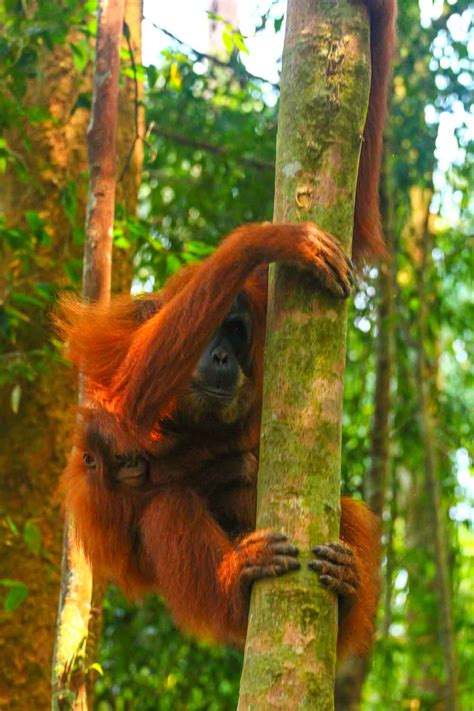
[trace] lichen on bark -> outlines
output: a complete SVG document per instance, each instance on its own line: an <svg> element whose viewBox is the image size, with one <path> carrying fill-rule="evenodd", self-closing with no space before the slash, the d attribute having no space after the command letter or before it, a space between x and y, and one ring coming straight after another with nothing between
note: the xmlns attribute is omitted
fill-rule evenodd
<svg viewBox="0 0 474 711"><path fill-rule="evenodd" d="M265 357L265 377L260 458L257 526L285 532L300 548L301 571L275 580L261 581L253 590L239 706L239 710L256 709L333 709L337 613L335 596L323 589L315 575L307 567L313 545L338 538L340 512L339 503L342 402L347 318L347 305L317 291L312 278L288 266L278 265L270 271L269 308ZM369 45L367 13L361 5L340 0L289 0L282 71L276 166L275 221L314 221L334 235L350 253L357 170L369 91Z"/></svg>

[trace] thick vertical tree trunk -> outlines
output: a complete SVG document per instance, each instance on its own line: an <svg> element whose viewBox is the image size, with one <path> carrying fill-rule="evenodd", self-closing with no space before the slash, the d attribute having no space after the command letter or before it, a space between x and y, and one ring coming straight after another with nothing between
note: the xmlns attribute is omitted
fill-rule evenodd
<svg viewBox="0 0 474 711"><path fill-rule="evenodd" d="M260 458L257 526L285 532L300 547L302 568L297 574L257 584L253 592L239 706L240 711L251 709L333 709L335 656L337 628L336 602L306 567L312 544L338 538L339 518L341 425L347 305L316 293L312 280L288 267L279 266L271 271L265 367L265 385ZM356 4L293 0L288 4L277 145L275 216L276 221L312 220L339 237L350 253L355 189L361 139L366 114L369 85L368 26L366 11Z"/></svg>
<svg viewBox="0 0 474 711"><path fill-rule="evenodd" d="M119 58L124 18L124 0L111 0L99 4L95 67L93 79L93 100L90 125L88 131L89 185L86 219L86 238L84 247L83 294L87 300L106 302L110 299L113 224L114 220L117 158L118 91L120 62ZM87 709L86 664L86 652L92 596L92 574L82 550L77 546L74 535L74 521L67 516L63 548L63 565L53 670L53 708Z"/></svg>

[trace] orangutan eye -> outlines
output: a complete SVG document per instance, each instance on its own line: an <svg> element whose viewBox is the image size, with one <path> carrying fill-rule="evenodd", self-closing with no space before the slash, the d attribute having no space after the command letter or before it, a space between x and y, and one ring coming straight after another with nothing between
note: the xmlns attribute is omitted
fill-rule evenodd
<svg viewBox="0 0 474 711"><path fill-rule="evenodd" d="M96 461L94 457L89 453L84 451L83 456L83 461L86 467L90 469L96 469Z"/></svg>
<svg viewBox="0 0 474 711"><path fill-rule="evenodd" d="M230 340L237 352L245 346L248 338L248 331L245 323L240 319L232 319L225 322L225 331L227 336Z"/></svg>

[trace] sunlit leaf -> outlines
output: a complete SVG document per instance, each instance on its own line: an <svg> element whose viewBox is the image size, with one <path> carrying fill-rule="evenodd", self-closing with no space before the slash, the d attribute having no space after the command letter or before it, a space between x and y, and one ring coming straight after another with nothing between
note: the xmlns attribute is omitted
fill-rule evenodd
<svg viewBox="0 0 474 711"><path fill-rule="evenodd" d="M233 36L233 40L235 44L236 47L241 51L249 55L249 51L245 43L244 37L243 37L241 33L237 32L234 32Z"/></svg>
<svg viewBox="0 0 474 711"><path fill-rule="evenodd" d="M233 32L226 27L222 33L222 40L225 47L229 54L231 54L234 48L234 36Z"/></svg>
<svg viewBox="0 0 474 711"><path fill-rule="evenodd" d="M104 676L104 672L101 665L97 662L94 662L89 666L89 670L93 670L97 672L99 675L103 677Z"/></svg>
<svg viewBox="0 0 474 711"><path fill-rule="evenodd" d="M182 79L179 67L177 63L172 63L170 69L170 82L175 88L179 89L182 84Z"/></svg>

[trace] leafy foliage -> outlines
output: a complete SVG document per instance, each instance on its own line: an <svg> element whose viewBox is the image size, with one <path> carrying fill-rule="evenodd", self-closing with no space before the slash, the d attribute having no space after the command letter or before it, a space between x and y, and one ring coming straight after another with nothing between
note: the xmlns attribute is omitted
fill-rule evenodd
<svg viewBox="0 0 474 711"><path fill-rule="evenodd" d="M221 236L242 222L270 219L272 210L273 161L276 130L276 112L263 101L261 90L256 84L235 79L233 72L211 63L205 68L201 61L194 61L181 51L166 50L161 67L148 67L147 119L148 131L146 157L141 194L142 232L135 232L138 248L136 257L138 279L151 286L150 280L160 284L182 264L200 259L208 253Z"/></svg>
<svg viewBox="0 0 474 711"><path fill-rule="evenodd" d="M236 706L242 658L238 652L191 641L180 634L173 625L160 600L154 597L137 607L129 606L116 588L109 591L104 608L104 634L100 660L105 676L96 681L97 711L118 710L140 707L144 711L156 709L158 700L160 711L232 711ZM132 655L123 653L125 648L134 651Z"/></svg>
<svg viewBox="0 0 474 711"><path fill-rule="evenodd" d="M72 53L79 73L84 73L92 58L91 38L95 31L95 20L91 15L96 5L95 1L68 0L52 3L42 0L32 5L15 0L8 0L0 6L0 23L3 29L0 39L0 56L2 60L2 71L0 75L0 171L3 182L16 181L26 192L31 182L41 191L41 182L47 174L53 175L58 169L55 165L42 165L40 170L33 172L34 157L29 136L34 128L57 122L41 97L35 102L29 94L34 82L43 72L46 57L59 49ZM72 251L83 242L83 229L77 223L77 185L71 181L61 190L59 204L71 229L71 249L57 259L57 243L48 217L35 210L26 210L22 222L14 222L0 214L0 256L4 269L5 278L0 301L0 344L1 354L0 385L12 385L12 410L20 405L19 395L24 381L33 381L38 373L48 368L57 351L54 339L44 343L42 336L48 312L56 297L58 285L54 279L56 260L64 272L63 286L78 287L83 264Z"/></svg>

